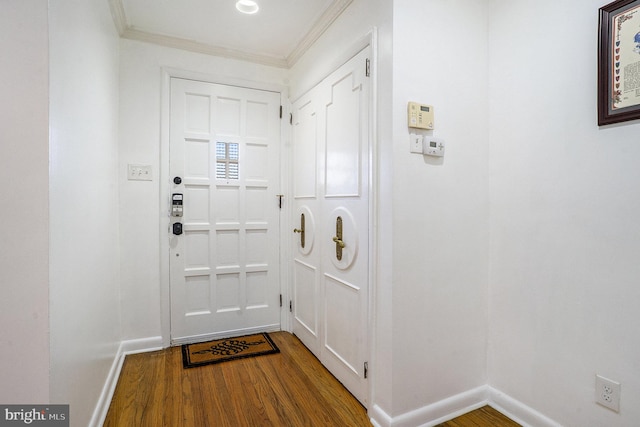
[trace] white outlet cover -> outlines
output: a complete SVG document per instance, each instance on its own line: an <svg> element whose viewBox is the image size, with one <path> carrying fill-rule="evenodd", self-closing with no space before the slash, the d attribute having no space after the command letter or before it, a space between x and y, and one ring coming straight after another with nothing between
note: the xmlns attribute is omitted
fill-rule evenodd
<svg viewBox="0 0 640 427"><path fill-rule="evenodd" d="M620 404L621 384L617 382L598 375L596 375L595 398L597 403L610 409L618 413L620 409Z"/></svg>

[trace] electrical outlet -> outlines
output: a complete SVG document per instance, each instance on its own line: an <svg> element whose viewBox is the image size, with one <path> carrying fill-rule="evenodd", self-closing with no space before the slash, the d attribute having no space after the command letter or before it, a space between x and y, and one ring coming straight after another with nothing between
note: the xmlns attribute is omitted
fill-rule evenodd
<svg viewBox="0 0 640 427"><path fill-rule="evenodd" d="M619 412L621 388L621 384L598 375L596 375L596 384L595 388L596 396L596 402L601 405L606 407L616 412Z"/></svg>

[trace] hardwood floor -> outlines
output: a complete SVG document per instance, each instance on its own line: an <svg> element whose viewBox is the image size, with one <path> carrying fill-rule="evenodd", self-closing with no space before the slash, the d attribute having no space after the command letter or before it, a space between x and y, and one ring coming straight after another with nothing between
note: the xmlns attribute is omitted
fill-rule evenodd
<svg viewBox="0 0 640 427"><path fill-rule="evenodd" d="M283 426L371 426L364 407L332 376L295 336L285 332L270 333L282 353L233 361L183 370L180 346L154 352L127 356L104 425L106 427L159 427L248 426L252 427ZM484 407L437 427L514 427L518 425L491 408Z"/></svg>
<svg viewBox="0 0 640 427"><path fill-rule="evenodd" d="M182 426L186 427L219 426L237 427L242 426L370 426L365 409L319 362L294 336L285 332L270 334L282 353L232 361L190 369L183 369L180 346L157 352L127 356L104 426L109 427L134 426Z"/></svg>
<svg viewBox="0 0 640 427"><path fill-rule="evenodd" d="M516 423L493 408L489 406L485 406L476 410L444 423L440 424L434 427L520 427L520 424Z"/></svg>

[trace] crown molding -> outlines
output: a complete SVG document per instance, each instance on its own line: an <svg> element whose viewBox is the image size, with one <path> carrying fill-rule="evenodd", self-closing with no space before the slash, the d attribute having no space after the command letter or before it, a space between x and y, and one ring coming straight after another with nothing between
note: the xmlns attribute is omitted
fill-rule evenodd
<svg viewBox="0 0 640 427"><path fill-rule="evenodd" d="M335 0L327 9L288 56L287 59L287 64L289 68L293 66L320 37L354 0Z"/></svg>
<svg viewBox="0 0 640 427"><path fill-rule="evenodd" d="M287 68L288 66L286 59L231 49L176 37L147 32L128 27L121 35L122 38L146 42L163 46L173 48L204 54L248 61L260 64L282 68Z"/></svg>
<svg viewBox="0 0 640 427"><path fill-rule="evenodd" d="M277 57L223 47L186 39L138 30L129 24L126 15L122 0L108 0L116 29L122 38L150 43L172 48L198 53L247 61L264 65L287 69L294 65L354 0L334 0L303 38L286 58Z"/></svg>
<svg viewBox="0 0 640 427"><path fill-rule="evenodd" d="M127 20L125 11L121 0L109 0L109 4L113 20L116 28L119 35L122 35L125 30L129 27Z"/></svg>

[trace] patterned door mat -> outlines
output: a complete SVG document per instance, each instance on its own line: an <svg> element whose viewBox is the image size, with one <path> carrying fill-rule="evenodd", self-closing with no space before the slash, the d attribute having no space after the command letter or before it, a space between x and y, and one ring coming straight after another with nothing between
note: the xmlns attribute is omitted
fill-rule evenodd
<svg viewBox="0 0 640 427"><path fill-rule="evenodd" d="M244 336L222 339L192 344L182 345L183 368L189 368L228 361L237 359L277 353L281 352L266 332Z"/></svg>

